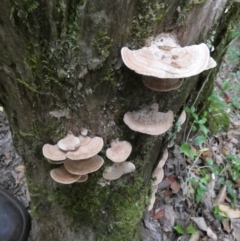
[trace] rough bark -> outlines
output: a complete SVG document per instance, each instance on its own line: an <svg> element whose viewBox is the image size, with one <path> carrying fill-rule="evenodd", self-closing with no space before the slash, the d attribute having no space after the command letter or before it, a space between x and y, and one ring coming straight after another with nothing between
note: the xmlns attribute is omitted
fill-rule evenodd
<svg viewBox="0 0 240 241"><path fill-rule="evenodd" d="M160 107L160 111L172 110L177 118L185 105L195 102L198 91L205 94L198 101L205 100L210 93L217 69L186 80L180 89L166 93L159 93L146 89L141 81L141 77L128 69L123 65L120 55L120 47L127 46L134 49L142 45L144 38L164 32L174 32L182 46L203 42L207 42L215 47L214 57L220 61L239 13L239 5L226 0L207 0L203 1L183 0L118 0L114 1L98 0L55 0L51 1L43 0L35 1L3 0L1 5L0 24L0 100L10 120L16 147L26 163L27 169L27 180L32 199L31 210L33 218L33 237L34 241L51 240L86 240L140 240L138 225L147 205L150 192L151 173L172 133L153 137L131 131L123 123L123 116L126 111L133 110L156 101ZM110 164L105 155L105 150L112 139L118 138L130 141L134 147L130 159L138 167L135 173L124 177L108 186L102 187L96 184L104 169L90 175L88 182L82 184L62 185L54 183L49 176L49 171L53 168L42 156L41 149L44 143L55 143L66 134L68 129L78 136L81 127L88 128L92 136L97 135L104 138L105 146L101 154L105 159L106 166ZM64 116L57 118L50 114L51 111L57 111Z"/></svg>

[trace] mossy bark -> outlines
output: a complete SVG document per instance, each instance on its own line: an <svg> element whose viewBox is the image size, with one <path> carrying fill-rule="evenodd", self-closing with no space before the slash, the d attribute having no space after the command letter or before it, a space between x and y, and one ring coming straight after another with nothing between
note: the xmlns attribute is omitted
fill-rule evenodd
<svg viewBox="0 0 240 241"><path fill-rule="evenodd" d="M125 112L155 102L159 103L160 111L172 110L177 118L184 106L194 102L204 83L207 89L212 85L216 72L210 71L184 81L180 89L166 93L159 93L146 89L141 81L141 77L128 69L123 65L120 55L120 49L124 46L136 48L142 45L144 38L164 32L174 32L183 46L196 43L207 42L215 46L216 57L219 62L223 53L221 52L228 43L229 27L235 20L232 16L239 16L239 6L226 0L207 1L165 0L118 0L114 1L98 0L55 0L51 1L43 0L3 0L1 4L0 25L0 100L5 109L11 124L15 146L23 158L27 167L27 179L32 200L31 205L33 220L34 241L53 240L90 240L140 240L138 225L147 205L150 192L151 173L162 152L171 133L156 138L131 131L124 124L122 119ZM110 164L105 155L105 150L112 139L118 138L130 141L134 147L130 159L136 166L136 172L126 176L108 186L102 187L96 184L102 173L103 169L91 175L87 183L68 185L55 184L49 177L49 172L53 167L42 157L41 148L46 143L55 143L69 131L79 135L81 127L87 127L91 136L98 135L104 139L105 147L101 154L105 159L105 166ZM217 45L221 46L221 39L225 40L222 48L218 52ZM209 90L203 99L209 95Z"/></svg>

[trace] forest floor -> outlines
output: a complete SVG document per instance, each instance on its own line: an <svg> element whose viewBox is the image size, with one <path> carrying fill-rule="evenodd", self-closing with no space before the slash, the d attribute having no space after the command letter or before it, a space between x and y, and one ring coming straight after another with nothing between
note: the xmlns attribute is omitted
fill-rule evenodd
<svg viewBox="0 0 240 241"><path fill-rule="evenodd" d="M166 163L164 169L165 176L163 180L158 186L155 203L152 210L144 215L142 229L142 241L195 241L199 240L206 241L216 240L221 241L240 241L240 83L240 41L230 48L220 68L220 71L216 83L215 92L221 103L226 103L221 107L223 112L226 112L230 119L230 131L217 133L213 135L201 135L197 131L195 135L189 138L183 143L174 144L169 150L169 155ZM24 176L24 166L21 158L16 152L12 144L12 139L8 121L2 112L0 112L0 188L7 190L20 200L26 208L29 208L30 198ZM198 121L205 120L199 114ZM184 126L190 127L190 122Z"/></svg>

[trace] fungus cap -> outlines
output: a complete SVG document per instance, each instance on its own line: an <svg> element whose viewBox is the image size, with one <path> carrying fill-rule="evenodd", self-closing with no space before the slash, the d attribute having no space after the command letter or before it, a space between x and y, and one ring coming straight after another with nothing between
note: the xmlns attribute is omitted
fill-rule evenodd
<svg viewBox="0 0 240 241"><path fill-rule="evenodd" d="M115 163L113 165L106 168L103 173L103 178L107 180L115 180L119 178L123 175L134 171L135 169L135 165L133 163L126 161L127 162Z"/></svg>
<svg viewBox="0 0 240 241"><path fill-rule="evenodd" d="M111 142L111 148L108 148L106 151L106 155L108 158L109 159L114 162L122 162L126 160L129 156L132 150L132 146L129 142L125 141L120 141L117 139Z"/></svg>
<svg viewBox="0 0 240 241"><path fill-rule="evenodd" d="M67 135L67 136L60 140L59 140L57 144L60 149L64 151L73 151L79 148L80 144L80 141L78 137L74 136L72 132L69 131Z"/></svg>
<svg viewBox="0 0 240 241"><path fill-rule="evenodd" d="M212 66L209 65L210 53L208 48L206 44L202 43L202 44L183 47L178 46L172 47L166 45L166 49L162 44L160 47L154 42L148 47L144 47L138 50L131 50L126 47L121 48L121 53L123 61L127 67L139 74L159 78L183 78L193 76L198 74L205 70L206 68Z"/></svg>
<svg viewBox="0 0 240 241"><path fill-rule="evenodd" d="M42 149L42 152L44 156L45 157L50 160L51 160L51 164L53 161L53 164L55 160L57 162L61 161L64 161L66 158L66 152L63 151L59 149L58 145L55 145L45 144Z"/></svg>
<svg viewBox="0 0 240 241"><path fill-rule="evenodd" d="M64 165L67 171L73 174L78 175L82 175L94 172L98 170L102 166L104 162L103 158L98 155L96 155L92 157L87 159L76 161L70 160L66 160L64 163Z"/></svg>
<svg viewBox="0 0 240 241"><path fill-rule="evenodd" d="M86 174L82 175L80 177L76 182L79 183L84 182L88 180L88 175Z"/></svg>
<svg viewBox="0 0 240 241"><path fill-rule="evenodd" d="M88 132L88 129L87 129L83 127L81 129L81 135L83 136L87 136Z"/></svg>
<svg viewBox="0 0 240 241"><path fill-rule="evenodd" d="M124 123L131 129L135 131L151 135L159 135L164 133L172 126L173 120L173 112L171 111L166 112L168 113L158 112L158 104L154 103L153 105L149 106L137 111L129 112L125 113L124 118Z"/></svg>
<svg viewBox="0 0 240 241"><path fill-rule="evenodd" d="M164 168L163 167L165 164L168 158L168 149L165 149L163 153L162 159L160 161L156 169L160 168Z"/></svg>
<svg viewBox="0 0 240 241"><path fill-rule="evenodd" d="M79 180L80 176L79 175L75 175L68 172L63 165L62 166L55 168L50 171L50 175L54 181L55 181L62 184L70 184L75 182Z"/></svg>
<svg viewBox="0 0 240 241"><path fill-rule="evenodd" d="M100 137L96 137L92 138L88 137L80 137L81 141L81 145L80 146L76 151L72 151L68 152L66 156L68 159L75 160L80 160L89 158L94 156L98 153L100 152L103 147L103 139Z"/></svg>
<svg viewBox="0 0 240 241"><path fill-rule="evenodd" d="M156 199L155 194L152 194L149 206L148 207L148 211L152 210L153 207Z"/></svg>
<svg viewBox="0 0 240 241"><path fill-rule="evenodd" d="M179 117L178 121L180 124L181 126L186 120L186 113L184 109Z"/></svg>
<svg viewBox="0 0 240 241"><path fill-rule="evenodd" d="M163 168L159 167L160 168L156 168L153 173L152 177L155 178L157 178L153 181L153 185L157 185L158 184L163 180L164 174Z"/></svg>
<svg viewBox="0 0 240 241"><path fill-rule="evenodd" d="M183 81L182 79L160 79L155 77L149 76L143 76L142 79L143 84L148 88L152 90L161 92L165 92L177 89L182 85Z"/></svg>

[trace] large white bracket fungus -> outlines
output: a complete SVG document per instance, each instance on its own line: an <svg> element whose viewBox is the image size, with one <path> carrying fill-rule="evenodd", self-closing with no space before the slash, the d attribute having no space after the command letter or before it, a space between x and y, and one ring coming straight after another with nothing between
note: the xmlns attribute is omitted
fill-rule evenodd
<svg viewBox="0 0 240 241"><path fill-rule="evenodd" d="M184 78L196 75L207 69L212 68L216 63L210 56L210 52L206 44L202 43L198 45L187 46L185 47L180 47L177 43L173 44L175 40L168 44L171 38L169 34L167 38L163 34L155 39L149 47L144 47L138 50L131 50L126 47L122 47L121 53L123 61L127 67L133 70L137 73L143 75L150 76L158 78ZM165 46L161 44L165 42Z"/></svg>
<svg viewBox="0 0 240 241"><path fill-rule="evenodd" d="M129 112L125 113L124 117L124 121L127 126L131 129L135 131L151 135L159 135L164 133L172 126L173 120L173 112L171 111L166 112L168 113L159 112L158 110L159 104L155 103L142 109L137 111Z"/></svg>

